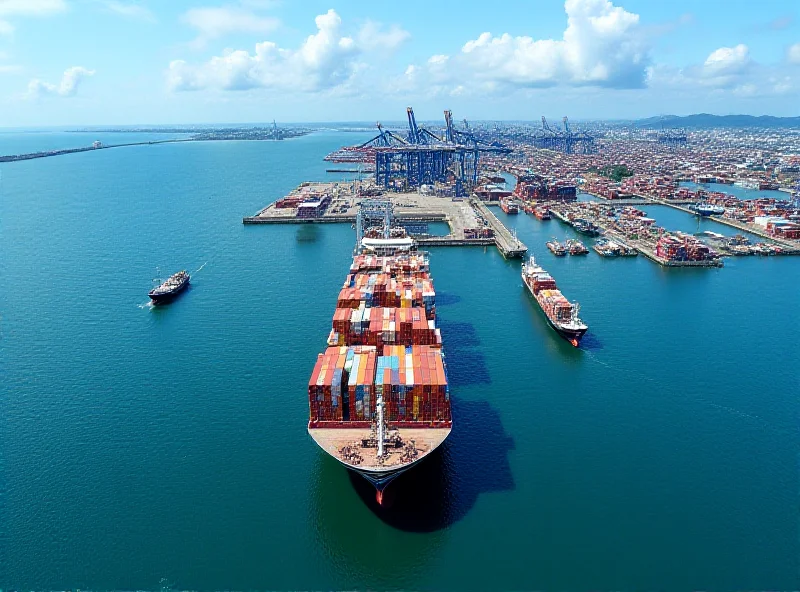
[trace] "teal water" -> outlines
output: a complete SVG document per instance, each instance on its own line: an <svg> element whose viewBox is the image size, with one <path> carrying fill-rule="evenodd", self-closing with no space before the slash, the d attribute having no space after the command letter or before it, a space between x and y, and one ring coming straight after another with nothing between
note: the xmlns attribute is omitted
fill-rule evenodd
<svg viewBox="0 0 800 592"><path fill-rule="evenodd" d="M762 198L771 198L781 200L786 200L791 198L789 193L776 190L768 190L750 189L737 186L717 183L710 183L701 185L693 182L680 182L679 186L686 187L693 190L702 188L708 191L722 192L744 200Z"/></svg>
<svg viewBox="0 0 800 592"><path fill-rule="evenodd" d="M797 285L800 260L793 258L739 258L712 270L665 270L645 259L553 258L543 244L564 225L496 211L534 251L568 297L579 301L590 331L580 351L555 336L521 285L518 262L506 262L491 248L436 249L430 255L453 392L456 428L443 451L397 481L393 508L376 509L370 489L316 449L305 433L307 378L328 331L336 295L348 265L354 233L348 225L244 227L240 220L304 180L326 178L322 156L357 135L326 133L282 143L232 142L147 146L4 164L0 189L0 402L0 587L7 589L157 589L162 578L181 589L689 590L797 589L800 570L797 514L798 472ZM194 273L191 289L169 307L150 309L146 295L158 265L165 272L185 267Z"/></svg>

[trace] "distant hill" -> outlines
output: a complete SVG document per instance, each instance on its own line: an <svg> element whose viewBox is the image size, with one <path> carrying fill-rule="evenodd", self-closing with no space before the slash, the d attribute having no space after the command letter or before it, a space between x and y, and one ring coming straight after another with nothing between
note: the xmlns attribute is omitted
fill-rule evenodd
<svg viewBox="0 0 800 592"><path fill-rule="evenodd" d="M738 115L728 115L722 116L703 113L680 117L671 115L652 117L635 121L639 127L660 128L663 122L664 128L750 128L793 128L800 127L800 117L785 117Z"/></svg>

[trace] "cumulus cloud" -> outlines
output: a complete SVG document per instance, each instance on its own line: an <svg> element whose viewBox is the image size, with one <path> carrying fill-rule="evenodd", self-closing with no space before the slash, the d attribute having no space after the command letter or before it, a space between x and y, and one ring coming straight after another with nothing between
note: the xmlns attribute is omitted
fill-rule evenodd
<svg viewBox="0 0 800 592"><path fill-rule="evenodd" d="M45 96L73 97L76 94L83 79L94 75L96 71L79 66L74 66L65 71L59 84L58 85L46 82L39 79L32 79L28 85L28 98L34 98Z"/></svg>
<svg viewBox="0 0 800 592"><path fill-rule="evenodd" d="M381 23L368 20L362 27L358 34L357 38L359 46L365 50L369 51L377 49L384 50L391 50L395 49L407 41L410 37L410 33L397 25L392 25L388 29L384 29Z"/></svg>
<svg viewBox="0 0 800 592"><path fill-rule="evenodd" d="M216 56L201 64L191 64L183 60L176 60L170 63L167 73L168 87L174 91L183 91L207 89L230 90L247 90L257 88L288 89L310 92L335 90L340 93L366 66L358 60L366 52L379 47L387 49L397 45L403 36L388 28L388 36L377 34L382 39L376 40L376 32L383 31L378 25L369 25L366 34L363 28L355 38L345 34L340 16L332 8L327 13L317 16L315 20L317 31L307 37L297 49L282 48L270 40L256 44L254 53L244 50L227 50L220 56Z"/></svg>
<svg viewBox="0 0 800 592"><path fill-rule="evenodd" d="M48 15L66 10L67 6L64 0L0 0L0 16L39 16Z"/></svg>
<svg viewBox="0 0 800 592"><path fill-rule="evenodd" d="M646 36L639 22L639 15L629 12L607 0L566 0L564 5L567 18L567 23L561 39L535 39L529 36L495 35L485 32L464 44L461 51L450 56L432 56L424 67L428 78L416 71L417 79L432 88L451 85L453 91L459 80L470 79L470 88L488 91L504 91L517 88L564 86L595 86L619 88L637 88L643 86L649 60Z"/></svg>
<svg viewBox="0 0 800 592"><path fill-rule="evenodd" d="M721 77L731 76L740 74L744 72L750 64L749 49L745 44L739 44L734 47L722 47L714 51L708 56L703 65L703 76L710 79Z"/></svg>
<svg viewBox="0 0 800 592"><path fill-rule="evenodd" d="M64 0L0 0L0 36L13 34L15 27L5 18L12 17L28 17L47 16L67 10L67 6Z"/></svg>
<svg viewBox="0 0 800 592"><path fill-rule="evenodd" d="M800 65L800 43L796 43L788 48L787 55L788 60L790 63Z"/></svg>
<svg viewBox="0 0 800 592"><path fill-rule="evenodd" d="M193 8L184 13L181 18L184 23L197 30L198 36L193 43L196 47L202 47L209 41L233 33L267 33L276 29L281 24L277 18L260 16L247 9L240 6L223 6L221 7L211 7Z"/></svg>
<svg viewBox="0 0 800 592"><path fill-rule="evenodd" d="M108 11L124 17L129 18L152 22L156 21L155 16L149 8L142 4L133 2L123 2L119 0L100 0Z"/></svg>

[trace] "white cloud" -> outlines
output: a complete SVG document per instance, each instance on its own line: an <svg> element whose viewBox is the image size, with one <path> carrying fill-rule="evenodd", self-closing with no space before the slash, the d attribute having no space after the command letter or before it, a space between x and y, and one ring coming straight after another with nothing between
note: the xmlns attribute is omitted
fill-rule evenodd
<svg viewBox="0 0 800 592"><path fill-rule="evenodd" d="M8 65L0 64L0 74L10 74L17 73L22 71L22 66L13 64Z"/></svg>
<svg viewBox="0 0 800 592"><path fill-rule="evenodd" d="M315 20L317 31L311 35L296 49L281 48L273 42L267 41L256 44L254 54L244 50L228 50L203 64L194 65L180 59L170 63L167 73L168 88L179 91L207 89L230 90L245 90L257 88L270 88L313 92L345 89L355 75L365 69L365 65L357 61L366 49L353 39L343 33L341 18L332 8L325 14L317 16Z"/></svg>
<svg viewBox="0 0 800 592"><path fill-rule="evenodd" d="M273 31L281 24L277 18L260 16L244 8L236 6L223 6L221 7L212 7L192 8L182 15L181 20L198 31L198 36L193 43L196 47L202 47L209 41L233 33L265 33Z"/></svg>
<svg viewBox="0 0 800 592"><path fill-rule="evenodd" d="M13 34L15 30L13 24L6 19L9 17L28 17L49 16L66 10L67 6L64 0L0 0L0 36L9 36Z"/></svg>
<svg viewBox="0 0 800 592"><path fill-rule="evenodd" d="M28 85L28 98L34 98L45 96L51 96L70 97L75 95L83 79L94 75L95 71L79 66L74 66L66 70L63 75L60 84L56 85L39 79L32 79Z"/></svg>
<svg viewBox="0 0 800 592"><path fill-rule="evenodd" d="M704 74L709 77L726 76L739 74L743 72L750 63L749 49L745 44L740 44L733 47L721 47L710 54L703 65Z"/></svg>
<svg viewBox="0 0 800 592"><path fill-rule="evenodd" d="M405 42L410 38L410 33L397 25L391 25L388 29L384 30L381 23L368 20L362 27L359 32L357 38L360 47L368 51L377 49L388 50L394 50Z"/></svg>
<svg viewBox="0 0 800 592"><path fill-rule="evenodd" d="M106 8L109 11L124 17L142 20L151 22L155 22L156 18L149 8L142 4L134 2L123 2L119 0L101 0L101 2Z"/></svg>
<svg viewBox="0 0 800 592"><path fill-rule="evenodd" d="M793 64L797 64L800 65L800 43L796 43L788 48L787 55L788 61Z"/></svg>
<svg viewBox="0 0 800 592"><path fill-rule="evenodd" d="M567 18L567 23L561 39L535 39L529 36L513 36L506 33L498 36L485 32L464 44L460 52L449 57L442 55L432 56L424 67L425 76L416 76L419 83L424 87L460 94L468 91L457 87L465 79L471 82L466 88L479 92L507 92L516 88L566 86L598 86L620 88L636 88L644 86L646 69L649 63L648 44L637 14L631 13L607 0L566 0L564 5Z"/></svg>
<svg viewBox="0 0 800 592"><path fill-rule="evenodd" d="M0 16L43 16L65 11L67 6L64 0L0 0Z"/></svg>

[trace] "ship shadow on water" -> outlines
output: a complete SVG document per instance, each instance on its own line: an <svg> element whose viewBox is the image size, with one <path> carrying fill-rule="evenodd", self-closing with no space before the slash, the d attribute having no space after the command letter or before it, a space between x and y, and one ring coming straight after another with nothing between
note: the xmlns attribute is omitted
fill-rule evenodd
<svg viewBox="0 0 800 592"><path fill-rule="evenodd" d="M454 429L445 444L425 459L391 483L385 493L386 506L379 506L376 501L374 487L358 474L348 472L353 488L366 505L385 523L400 530L420 533L437 531L448 527L465 517L474 505L481 494L513 490L515 486L508 457L509 451L514 450L514 441L504 430L499 414L487 401L470 401L453 399Z"/></svg>
<svg viewBox="0 0 800 592"><path fill-rule="evenodd" d="M457 388L466 386L483 385L491 384L491 378L487 364L482 352L478 347L481 343L475 328L471 323L440 320L439 324L442 334L446 336L445 359L450 386Z"/></svg>
<svg viewBox="0 0 800 592"><path fill-rule="evenodd" d="M437 308L439 307L452 305L457 304L461 301L461 297L455 294L436 292L436 304Z"/></svg>
<svg viewBox="0 0 800 592"><path fill-rule="evenodd" d="M319 237L319 229L316 224L301 224L296 232L296 242L301 243L313 243L317 241Z"/></svg>

